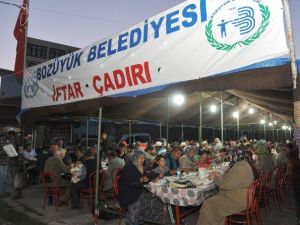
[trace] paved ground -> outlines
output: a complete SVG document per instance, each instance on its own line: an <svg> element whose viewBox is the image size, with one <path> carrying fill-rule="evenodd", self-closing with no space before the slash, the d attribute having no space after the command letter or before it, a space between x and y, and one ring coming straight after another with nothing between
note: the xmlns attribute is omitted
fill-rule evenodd
<svg viewBox="0 0 300 225"><path fill-rule="evenodd" d="M84 202L84 209L72 210L68 207L60 207L57 212L54 206L46 206L45 210L42 210L43 189L41 185L38 185L24 189L23 198L20 200L12 200L8 198L0 199L0 225L75 225L93 225L93 219L89 211L88 202ZM298 208L297 203L300 204L299 199L300 182L297 182L296 188L293 190L289 190L286 194L285 208L281 211L277 208L271 200L272 206L271 212L266 215L264 208L261 211L263 221L263 225L293 225L300 224L297 214L300 213L297 209ZM185 219L187 224L192 225L196 224L198 213L196 213ZM98 224L105 225L114 225L118 224L118 220L109 220L111 221L100 220Z"/></svg>

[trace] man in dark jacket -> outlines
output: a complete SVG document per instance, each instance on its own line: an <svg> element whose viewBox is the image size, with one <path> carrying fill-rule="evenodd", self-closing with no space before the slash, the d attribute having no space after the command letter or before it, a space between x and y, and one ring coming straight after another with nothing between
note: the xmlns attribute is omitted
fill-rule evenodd
<svg viewBox="0 0 300 225"><path fill-rule="evenodd" d="M74 182L72 182L70 186L71 198L71 202L72 204L71 209L77 209L80 207L79 204L79 194L81 189L90 187L90 183L89 180L90 176L97 168L97 162L95 158L91 153L89 150L88 152L86 152L84 156L84 160L82 163L80 181L76 183ZM100 171L102 168L100 163L100 165Z"/></svg>
<svg viewBox="0 0 300 225"><path fill-rule="evenodd" d="M108 153L109 151L113 151L114 150L112 142L111 142L106 133L102 133L101 136L101 151L100 155L101 159L106 159L108 157Z"/></svg>

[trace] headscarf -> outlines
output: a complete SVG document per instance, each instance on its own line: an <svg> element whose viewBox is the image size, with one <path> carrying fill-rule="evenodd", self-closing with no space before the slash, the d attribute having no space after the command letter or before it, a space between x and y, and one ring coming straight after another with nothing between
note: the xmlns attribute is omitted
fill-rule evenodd
<svg viewBox="0 0 300 225"><path fill-rule="evenodd" d="M231 158L230 165L229 163L230 168L233 167L234 164L239 161L245 160L249 162L249 157L250 157L248 152L246 150L244 146L240 145L241 146L236 146L235 148L230 151Z"/></svg>
<svg viewBox="0 0 300 225"><path fill-rule="evenodd" d="M133 155L131 161L132 159L133 164L137 167L138 166L137 163L139 158L146 155L145 154L144 152L140 150L136 150Z"/></svg>
<svg viewBox="0 0 300 225"><path fill-rule="evenodd" d="M184 150L184 154L188 154L191 150L195 150L195 146L192 145L188 145Z"/></svg>
<svg viewBox="0 0 300 225"><path fill-rule="evenodd" d="M269 150L264 144L260 143L258 143L255 147L255 151L258 157L258 159L262 159L265 158L270 155L270 151Z"/></svg>

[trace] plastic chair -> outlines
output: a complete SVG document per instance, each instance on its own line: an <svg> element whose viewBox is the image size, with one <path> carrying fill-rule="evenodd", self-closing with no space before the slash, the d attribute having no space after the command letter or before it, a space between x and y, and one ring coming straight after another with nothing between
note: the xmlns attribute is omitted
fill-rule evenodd
<svg viewBox="0 0 300 225"><path fill-rule="evenodd" d="M67 188L59 185L59 181L58 176L54 173L49 172L45 172L41 174L41 179L43 183L44 187L44 192L43 211L45 208L46 202L47 202L49 197L52 197L54 201L54 203L56 207L56 211L57 211L59 202L59 197L67 193Z"/></svg>
<svg viewBox="0 0 300 225"><path fill-rule="evenodd" d="M256 204L258 204L258 195L257 193L258 181L254 181L250 187L248 188L247 195L247 209L239 213L228 216L227 217L225 223L226 225L235 224L243 224L252 225L253 223L253 216L256 206L257 208Z"/></svg>
<svg viewBox="0 0 300 225"><path fill-rule="evenodd" d="M114 197L117 202L119 202L119 185L120 175L119 175L121 171L121 169L118 174L117 173L113 180L113 191ZM118 210L118 214L120 214L120 216L119 221L119 225L120 225L122 220L122 216L121 214L123 214L127 213L127 208L121 207L120 205L120 208Z"/></svg>
<svg viewBox="0 0 300 225"><path fill-rule="evenodd" d="M273 174L273 170L269 170L264 176L262 180L262 187L261 191L260 200L265 203L265 209L267 214L267 210L270 210L271 208L270 206L269 195L272 190L270 189L271 187L271 182Z"/></svg>
<svg viewBox="0 0 300 225"><path fill-rule="evenodd" d="M81 189L80 192L80 206L82 209L83 205L83 199L87 199L89 200L88 203L91 207L92 203L92 201L95 196L96 178L96 171L94 171L90 174L89 179L89 188ZM101 193L103 189L105 174L106 174L104 170L99 170L99 193Z"/></svg>
<svg viewBox="0 0 300 225"><path fill-rule="evenodd" d="M280 209L281 210L283 203L284 200L282 194L285 190L284 188L285 184L285 178L286 174L287 166L286 164L282 164L275 168L274 172L275 176L275 187L274 191L275 197L277 201L278 205Z"/></svg>

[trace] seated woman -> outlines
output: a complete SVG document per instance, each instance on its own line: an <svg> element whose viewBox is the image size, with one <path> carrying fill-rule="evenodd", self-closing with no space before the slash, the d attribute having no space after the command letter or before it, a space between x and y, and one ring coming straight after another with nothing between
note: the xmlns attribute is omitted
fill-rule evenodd
<svg viewBox="0 0 300 225"><path fill-rule="evenodd" d="M166 158L162 155L158 155L155 159L155 163L153 167L153 172L158 175L159 178L163 178L169 171L169 169L166 165Z"/></svg>
<svg viewBox="0 0 300 225"><path fill-rule="evenodd" d="M188 146L187 146L185 151L185 155L179 158L179 162L180 168L182 172L190 172L197 171L198 165L197 167L196 159L195 161L194 157L196 153L196 150L194 146L190 145Z"/></svg>
<svg viewBox="0 0 300 225"><path fill-rule="evenodd" d="M128 209L126 217L126 225L138 225L141 221L145 220L160 221L160 217L162 206L161 201L146 190L143 185L150 180L148 177L144 175L144 169L143 165L145 159L144 152L140 151L136 151L133 155L131 161L124 166L121 175L119 183L119 197L120 205Z"/></svg>
<svg viewBox="0 0 300 225"><path fill-rule="evenodd" d="M198 225L224 225L225 220L226 216L241 212L247 208L247 190L251 185L256 177L256 171L253 167L248 161L248 156L243 146L238 146L232 151L231 156L230 168L228 172L223 176L222 176L217 172L210 174L209 178L214 180L214 182L218 185L220 192L216 195L208 199L204 202L199 214Z"/></svg>

